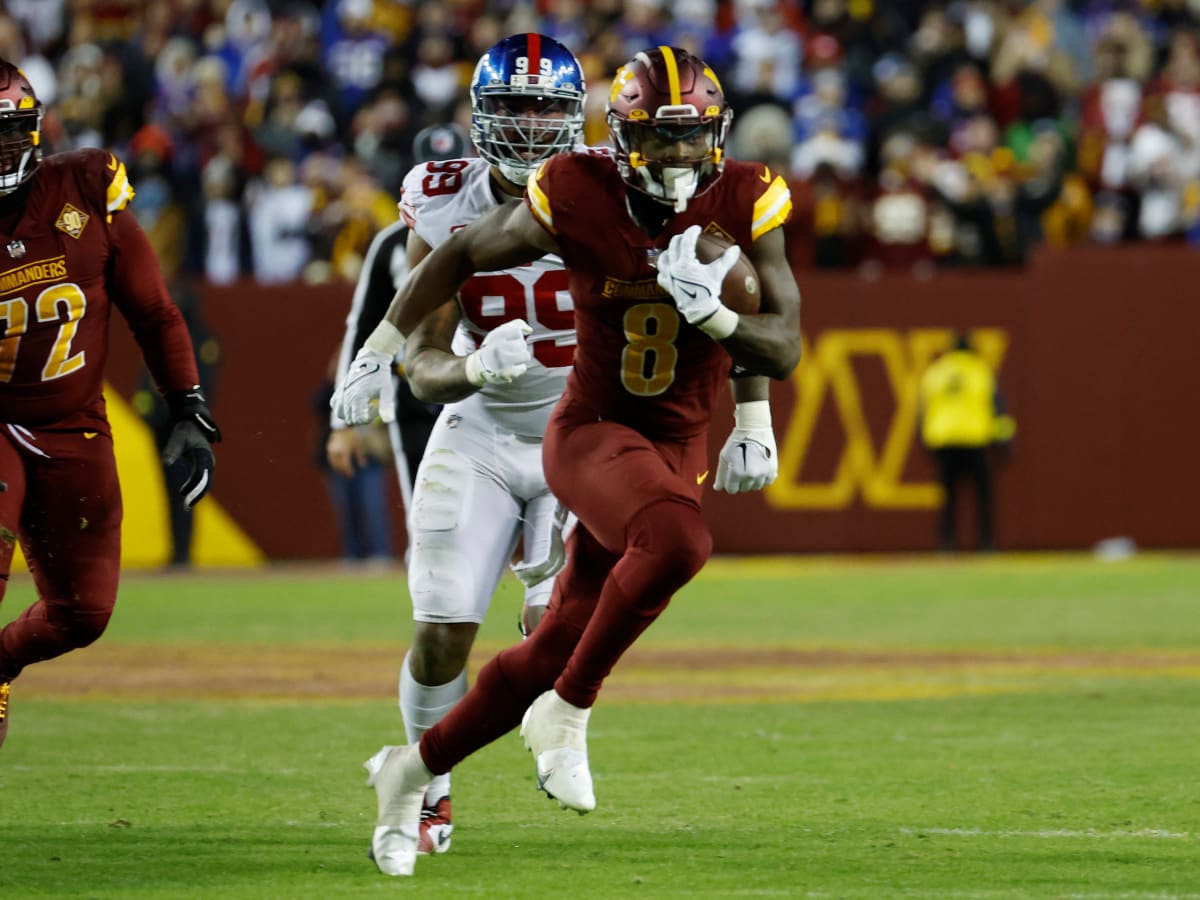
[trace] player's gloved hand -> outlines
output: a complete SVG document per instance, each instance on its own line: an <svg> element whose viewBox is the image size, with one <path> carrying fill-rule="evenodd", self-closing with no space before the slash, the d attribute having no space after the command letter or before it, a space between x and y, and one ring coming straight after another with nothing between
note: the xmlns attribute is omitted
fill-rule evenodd
<svg viewBox="0 0 1200 900"><path fill-rule="evenodd" d="M379 417L387 424L395 420L395 387L392 369L394 354L388 354L364 346L358 353L331 398L330 405L334 415L349 425L360 425L369 424Z"/></svg>
<svg viewBox="0 0 1200 900"><path fill-rule="evenodd" d="M566 556L563 533L569 514L567 510L562 504L558 502L553 520L548 550L546 556L540 560L524 560L519 564L512 565L511 569L518 579L527 587L532 587L557 574L565 566Z"/></svg>
<svg viewBox="0 0 1200 900"><path fill-rule="evenodd" d="M737 245L729 247L721 256L709 263L701 263L696 255L696 245L702 229L697 225L693 225L680 234L673 237L664 251L657 258L657 279L659 286L671 294L679 311L689 324L702 328L718 339L728 336L737 325L737 315L722 304L720 295L723 281L736 262L741 251ZM722 334L713 334L706 326L711 324L721 324ZM727 327L731 318L733 327Z"/></svg>
<svg viewBox="0 0 1200 900"><path fill-rule="evenodd" d="M168 467L181 463L187 466L188 475L178 491L184 500L185 508L190 510L210 490L215 458L210 445L221 441L221 433L210 413L205 394L198 385L189 390L173 392L167 395L166 399L174 424L163 452L163 462Z"/></svg>
<svg viewBox="0 0 1200 900"><path fill-rule="evenodd" d="M720 453L714 484L714 490L736 493L760 490L775 481L778 474L778 456L771 421L769 402L765 400L742 402L735 406L735 426Z"/></svg>
<svg viewBox="0 0 1200 900"><path fill-rule="evenodd" d="M466 376L469 382L476 387L498 383L510 383L525 372L532 357L531 350L524 337L532 333L532 329L523 319L515 319L504 323L486 335L479 349L466 358Z"/></svg>

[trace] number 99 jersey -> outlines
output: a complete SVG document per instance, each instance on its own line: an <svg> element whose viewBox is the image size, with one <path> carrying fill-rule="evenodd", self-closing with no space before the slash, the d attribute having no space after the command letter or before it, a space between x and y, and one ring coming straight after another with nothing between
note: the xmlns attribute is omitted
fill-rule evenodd
<svg viewBox="0 0 1200 900"><path fill-rule="evenodd" d="M550 414L564 389L575 349L574 310L562 261L551 254L528 265L502 271L474 274L459 292L461 319L453 349L463 356L477 349L487 334L505 322L523 318L533 330L529 338L533 359L527 372L510 384L492 384L447 407L464 414L485 411L497 425L519 436L541 439ZM408 226L431 247L437 247L456 231L468 225L499 204L490 187L489 163L481 158L429 162L411 169L404 181L400 209Z"/></svg>

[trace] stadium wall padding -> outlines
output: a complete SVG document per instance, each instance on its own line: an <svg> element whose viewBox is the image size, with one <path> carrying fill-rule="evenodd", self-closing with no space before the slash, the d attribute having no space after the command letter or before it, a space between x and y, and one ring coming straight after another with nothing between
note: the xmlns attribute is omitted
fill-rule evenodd
<svg viewBox="0 0 1200 900"><path fill-rule="evenodd" d="M705 502L718 553L905 551L932 549L939 492L926 454L916 440L916 384L921 371L956 330L968 330L994 363L1018 432L1009 457L998 464L997 499L999 548L1016 550L1086 548L1106 538L1126 535L1145 547L1200 547L1200 420L1194 411L1200 380L1195 344L1200 333L1200 253L1176 247L1133 247L1044 252L1024 271L940 271L924 281L906 273L866 279L855 273L800 272L805 357L792 381L776 384L772 400L782 466L779 481L765 494L730 496L709 491ZM222 357L214 409L227 440L218 448L215 494L226 511L270 559L334 558L339 550L331 506L316 460L318 417L312 398L340 341L352 290L349 286L245 285L203 287L205 319L220 341ZM116 324L109 379L126 396L136 385L140 357L122 324ZM728 400L717 412L711 437L713 463L732 422ZM403 550L403 516L394 490L397 555Z"/></svg>

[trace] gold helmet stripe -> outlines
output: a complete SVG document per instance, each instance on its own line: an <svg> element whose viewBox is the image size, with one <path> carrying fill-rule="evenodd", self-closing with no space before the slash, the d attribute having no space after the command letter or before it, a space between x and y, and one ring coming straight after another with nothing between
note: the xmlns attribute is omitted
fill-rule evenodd
<svg viewBox="0 0 1200 900"><path fill-rule="evenodd" d="M670 97L670 105L675 106L681 105L682 101L678 65L672 47L663 45L659 47L666 67Z"/></svg>

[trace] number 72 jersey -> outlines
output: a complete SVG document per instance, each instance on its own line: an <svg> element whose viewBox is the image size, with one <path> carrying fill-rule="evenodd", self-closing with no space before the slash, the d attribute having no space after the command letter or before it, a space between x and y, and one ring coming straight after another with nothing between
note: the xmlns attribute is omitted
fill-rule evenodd
<svg viewBox="0 0 1200 900"><path fill-rule="evenodd" d="M500 426L518 435L542 438L549 415L564 389L575 349L574 308L568 289L568 277L558 256L550 255L527 265L497 272L477 273L464 284L459 294L461 320L454 342L454 350L463 356L477 349L490 331L513 319L523 319L534 329L529 338L533 360L527 372L511 384L490 385L452 406L465 410L482 409ZM400 208L409 227L432 248L440 245L456 231L468 225L499 204L490 185L490 163L480 158L428 162L413 168L405 178Z"/></svg>
<svg viewBox="0 0 1200 900"><path fill-rule="evenodd" d="M113 248L111 219L127 206L133 195L122 163L110 154L97 150L84 150L47 157L40 164L22 208L0 230L0 422L32 426L95 427L105 431L102 392L102 372L107 352L110 303L123 301L121 297L110 298L107 271Z"/></svg>

